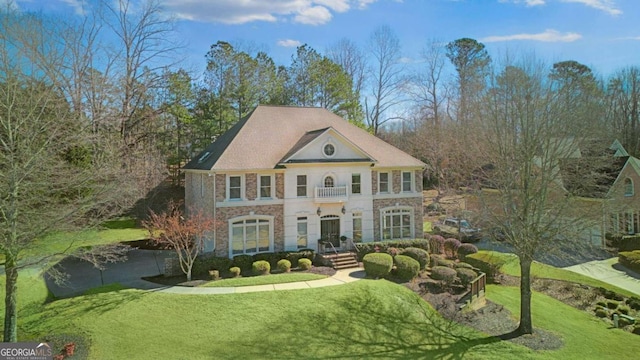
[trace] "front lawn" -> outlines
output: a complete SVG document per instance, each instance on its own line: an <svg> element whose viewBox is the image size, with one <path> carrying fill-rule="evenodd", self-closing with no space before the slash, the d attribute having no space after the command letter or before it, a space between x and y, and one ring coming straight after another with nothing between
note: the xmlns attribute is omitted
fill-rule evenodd
<svg viewBox="0 0 640 360"><path fill-rule="evenodd" d="M261 285L276 284L317 280L327 278L327 276L318 274L308 273L297 273L293 273L273 274L261 276L244 277L224 279L210 282L200 285L203 287L235 287Z"/></svg>

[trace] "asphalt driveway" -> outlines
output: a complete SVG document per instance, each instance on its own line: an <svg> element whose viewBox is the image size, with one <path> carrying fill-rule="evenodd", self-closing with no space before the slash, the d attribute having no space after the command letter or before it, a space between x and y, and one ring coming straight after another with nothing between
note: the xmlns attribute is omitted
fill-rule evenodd
<svg viewBox="0 0 640 360"><path fill-rule="evenodd" d="M118 283L126 287L132 287L146 289L153 289L161 286L156 284L142 280L141 277L152 276L162 274L164 270L164 259L171 256L175 252L166 250L147 250L133 249L128 252L126 262L108 264L102 273L88 262L74 257L67 257L55 266L69 277L64 284L57 284L48 276L44 276L48 288L57 298L69 297L81 294L90 289L114 283Z"/></svg>

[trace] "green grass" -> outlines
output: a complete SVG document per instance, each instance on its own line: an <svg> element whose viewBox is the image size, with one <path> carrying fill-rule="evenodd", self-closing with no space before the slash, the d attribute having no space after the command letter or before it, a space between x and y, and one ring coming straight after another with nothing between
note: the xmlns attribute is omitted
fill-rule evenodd
<svg viewBox="0 0 640 360"><path fill-rule="evenodd" d="M493 359L505 354L522 357L531 353L528 349L508 343L444 320L429 306L408 289L386 281L362 280L354 283L326 288L212 296L166 294L133 290L118 290L56 301L40 308L21 312L21 339L39 339L51 334L82 334L91 341L90 359L155 358L223 359L394 358L442 358Z"/></svg>
<svg viewBox="0 0 640 360"><path fill-rule="evenodd" d="M532 300L532 317L534 328L548 329L561 336L564 342L564 347L555 351L541 352L547 359L634 359L640 351L640 337L619 329L611 329L609 325L588 312L578 310L543 294L534 293ZM487 294L488 299L504 306L517 318L520 312L520 306L519 289L515 287L505 287L493 285L488 285Z"/></svg>
<svg viewBox="0 0 640 360"><path fill-rule="evenodd" d="M207 287L237 287L258 285L277 284L304 281L309 281L322 279L327 277L326 275L303 273L285 273L281 274L274 274L263 276L258 276L235 278L226 279L209 282L200 286Z"/></svg>
<svg viewBox="0 0 640 360"><path fill-rule="evenodd" d="M429 221L424 221L423 224L423 232L428 233L430 233L432 230L432 223Z"/></svg>
<svg viewBox="0 0 640 360"><path fill-rule="evenodd" d="M637 295L632 292L587 276L570 271L537 262L533 262L531 270L533 276L540 278L554 279L589 285L595 287L602 287L611 290L628 297ZM520 276L520 267L518 259L515 255L483 250L471 256L492 263L504 263L500 270L507 275Z"/></svg>

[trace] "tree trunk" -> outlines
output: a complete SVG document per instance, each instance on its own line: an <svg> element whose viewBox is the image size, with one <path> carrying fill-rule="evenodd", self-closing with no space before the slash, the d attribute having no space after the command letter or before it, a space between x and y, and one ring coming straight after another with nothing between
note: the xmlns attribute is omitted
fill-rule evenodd
<svg viewBox="0 0 640 360"><path fill-rule="evenodd" d="M187 279L187 281L191 281L192 279L192 265L190 266L188 266L187 275L186 273Z"/></svg>
<svg viewBox="0 0 640 360"><path fill-rule="evenodd" d="M531 314L531 277L530 273L532 260L528 258L519 257L521 274L520 295L521 299L520 320L519 326L517 330L519 334L532 334L533 332Z"/></svg>
<svg viewBox="0 0 640 360"><path fill-rule="evenodd" d="M5 265L6 283L5 304L4 327L3 342L17 342L17 286L18 274L17 263L15 257L9 253L5 251Z"/></svg>

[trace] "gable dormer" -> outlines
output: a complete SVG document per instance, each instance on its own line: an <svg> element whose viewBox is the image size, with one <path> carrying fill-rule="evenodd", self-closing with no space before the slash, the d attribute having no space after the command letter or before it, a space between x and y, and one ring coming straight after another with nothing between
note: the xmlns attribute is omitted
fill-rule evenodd
<svg viewBox="0 0 640 360"><path fill-rule="evenodd" d="M332 127L306 132L280 161L280 165L299 163L325 163L348 162L364 162L375 163L376 161L367 153Z"/></svg>

